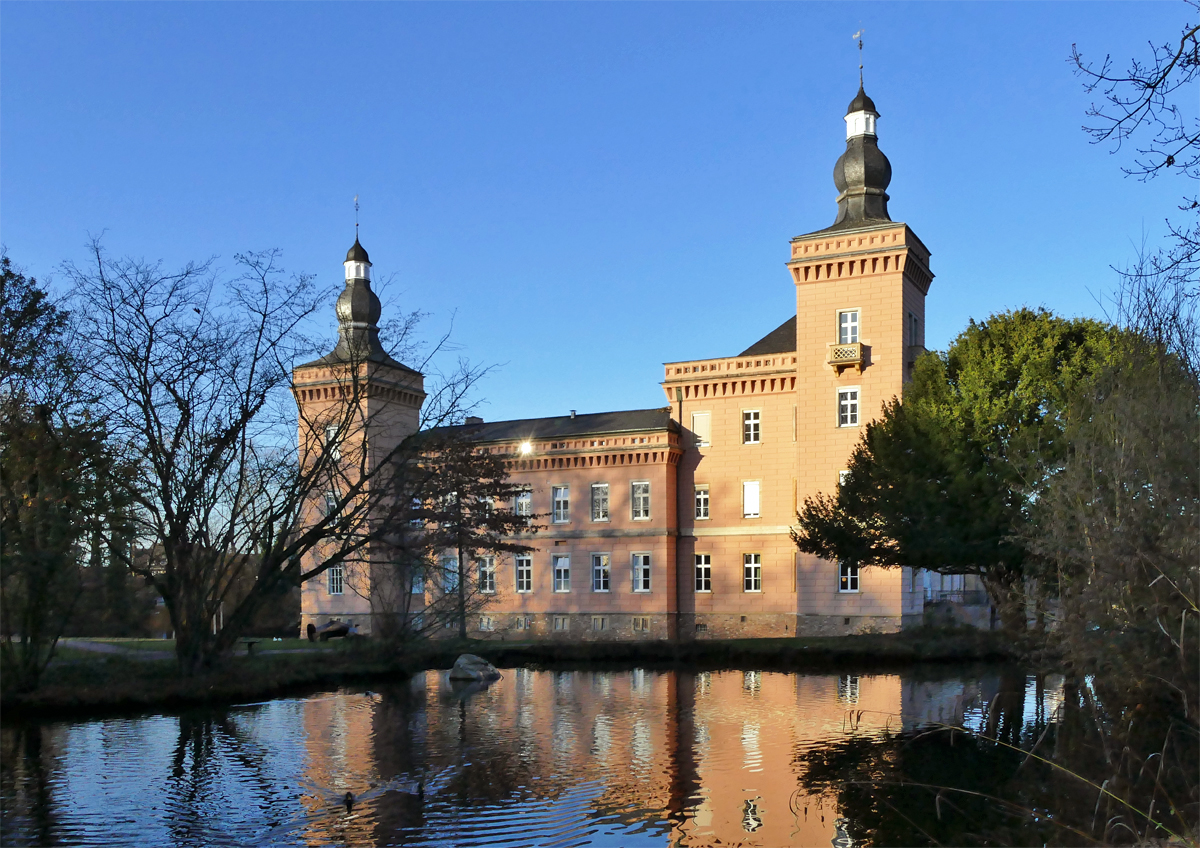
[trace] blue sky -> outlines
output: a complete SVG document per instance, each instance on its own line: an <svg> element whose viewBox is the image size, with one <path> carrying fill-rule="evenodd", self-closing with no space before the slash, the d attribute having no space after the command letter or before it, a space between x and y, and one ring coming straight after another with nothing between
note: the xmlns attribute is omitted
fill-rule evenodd
<svg viewBox="0 0 1200 848"><path fill-rule="evenodd" d="M82 261L88 235L103 232L108 251L177 263L212 256L228 269L236 252L280 247L288 269L312 273L338 291L345 251L353 239L353 197L360 194L362 235L390 305L427 310L426 332L434 337L454 319L455 354L498 367L480 390L488 420L661 406L661 362L738 353L794 311L794 289L785 270L788 238L832 224L835 208L831 168L844 146L843 114L858 85L854 31L865 27L866 88L880 109L880 145L893 164L890 210L930 247L935 280L927 303L927 344L943 348L968 320L1022 305L1042 305L1064 314L1100 314L1094 296L1113 284L1112 266L1130 262L1143 233L1155 244L1184 186L1162 179L1146 185L1121 175L1127 157L1092 145L1080 128L1090 99L1066 62L1073 42L1096 59L1110 52L1120 65L1177 35L1188 10L1182 3L762 3L338 3L6 3L0 6L0 237L15 263L52 281L61 261Z"/></svg>

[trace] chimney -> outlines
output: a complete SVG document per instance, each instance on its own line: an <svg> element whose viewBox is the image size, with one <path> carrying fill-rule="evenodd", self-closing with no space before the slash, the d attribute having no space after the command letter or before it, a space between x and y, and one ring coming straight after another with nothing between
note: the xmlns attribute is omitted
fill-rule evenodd
<svg viewBox="0 0 1200 848"><path fill-rule="evenodd" d="M467 416L464 421L465 425L480 424L484 423L483 417L473 416Z"/></svg>
<svg viewBox="0 0 1200 848"><path fill-rule="evenodd" d="M570 409L570 416L573 420L576 416L576 410L572 409L571 411Z"/></svg>

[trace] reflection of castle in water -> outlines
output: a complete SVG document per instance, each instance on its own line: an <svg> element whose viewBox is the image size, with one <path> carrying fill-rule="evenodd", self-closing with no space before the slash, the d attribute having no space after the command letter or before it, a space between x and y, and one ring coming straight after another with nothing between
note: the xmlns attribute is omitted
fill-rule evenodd
<svg viewBox="0 0 1200 848"><path fill-rule="evenodd" d="M516 668L488 689L467 694L433 671L379 694L337 694L302 704L308 737L308 777L316 791L309 800L312 811L348 790L361 799L352 816L331 814L310 818L309 844L347 841L354 843L503 841L537 844L594 833L622 834L621 843L705 845L717 840L766 845L850 844L833 794L808 794L797 779L809 752L854 737L880 737L927 722L963 723L965 714L996 691L996 684L964 680L912 682L895 675L802 675L754 671L536 671Z"/></svg>

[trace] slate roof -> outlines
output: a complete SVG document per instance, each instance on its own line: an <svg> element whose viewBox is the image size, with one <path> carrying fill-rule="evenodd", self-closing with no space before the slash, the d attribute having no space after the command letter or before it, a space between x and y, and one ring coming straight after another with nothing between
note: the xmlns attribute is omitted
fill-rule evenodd
<svg viewBox="0 0 1200 848"><path fill-rule="evenodd" d="M737 356L752 356L794 352L797 348L797 317L793 314L784 323L742 352Z"/></svg>
<svg viewBox="0 0 1200 848"><path fill-rule="evenodd" d="M537 440L667 429L679 433L679 425L670 417L670 407L662 408L584 414L482 423L436 428L426 432L461 435L477 441Z"/></svg>

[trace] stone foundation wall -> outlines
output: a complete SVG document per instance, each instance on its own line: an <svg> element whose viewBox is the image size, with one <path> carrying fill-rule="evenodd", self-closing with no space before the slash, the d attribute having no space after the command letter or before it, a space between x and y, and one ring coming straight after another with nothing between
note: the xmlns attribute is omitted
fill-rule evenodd
<svg viewBox="0 0 1200 848"><path fill-rule="evenodd" d="M902 630L902 616L869 615L847 616L803 615L797 618L797 636L840 636L869 633L893 633Z"/></svg>
<svg viewBox="0 0 1200 848"><path fill-rule="evenodd" d="M492 630L480 629L481 619L490 616L486 613L468 616L468 634L471 638L504 641L554 640L569 641L645 641L666 640L674 637L672 616L665 614L589 613L535 613L523 614L501 613L490 614ZM518 619L527 619L528 628L518 629ZM636 620L639 629L634 629Z"/></svg>

